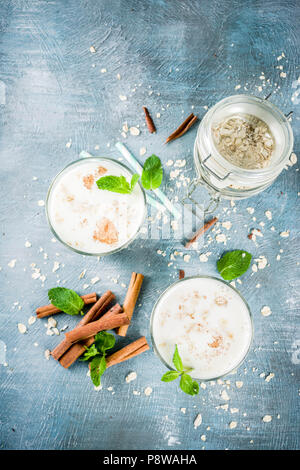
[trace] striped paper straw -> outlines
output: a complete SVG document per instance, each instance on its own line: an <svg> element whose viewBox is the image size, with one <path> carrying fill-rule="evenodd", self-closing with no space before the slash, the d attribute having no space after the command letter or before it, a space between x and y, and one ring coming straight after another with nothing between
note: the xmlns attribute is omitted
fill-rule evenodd
<svg viewBox="0 0 300 470"><path fill-rule="evenodd" d="M146 193L146 197L147 203L148 203L154 207L159 211L164 212L166 209L166 207L147 194Z"/></svg>
<svg viewBox="0 0 300 470"><path fill-rule="evenodd" d="M135 158L121 142L117 142L115 145L116 147L132 167L137 173L141 175L143 170L142 166L139 163ZM181 213L176 209L170 201L160 189L156 189L152 190L155 194L161 201L162 202L164 207L168 209L170 213L172 213L175 218L175 219L179 219L181 217ZM154 199L152 200L156 202Z"/></svg>

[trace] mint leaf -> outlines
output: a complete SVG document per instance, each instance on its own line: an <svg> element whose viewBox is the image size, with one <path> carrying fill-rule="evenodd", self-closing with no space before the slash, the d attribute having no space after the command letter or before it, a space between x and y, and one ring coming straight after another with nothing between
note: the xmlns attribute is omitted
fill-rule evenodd
<svg viewBox="0 0 300 470"><path fill-rule="evenodd" d="M186 393L190 395L197 395L199 392L199 384L195 381L192 378L187 372L191 372L192 368L184 369L181 358L179 354L178 348L176 343L173 358L173 363L177 370L177 371L174 370L166 372L161 378L161 381L166 382L170 382L176 379L181 376L180 384L180 388Z"/></svg>
<svg viewBox="0 0 300 470"><path fill-rule="evenodd" d="M244 250L234 250L226 253L218 260L217 264L217 268L220 274L224 280L232 280L240 276L245 273L248 269L251 263L252 255Z"/></svg>
<svg viewBox="0 0 300 470"><path fill-rule="evenodd" d="M86 351L83 356L80 360L81 361L86 361L99 354L99 353L94 343L89 347L90 348L86 347Z"/></svg>
<svg viewBox="0 0 300 470"><path fill-rule="evenodd" d="M176 343L175 348L175 349L173 357L173 363L176 369L181 372L183 371L183 366L182 361L180 357L177 345Z"/></svg>
<svg viewBox="0 0 300 470"><path fill-rule="evenodd" d="M157 156L153 154L146 160L143 169L141 180L142 184L145 189L157 189L161 184L163 176L163 171L161 161Z"/></svg>
<svg viewBox="0 0 300 470"><path fill-rule="evenodd" d="M95 337L95 343L93 344L98 352L98 354L100 353L105 354L105 351L114 347L115 343L116 340L114 335L106 332L107 331L100 331Z"/></svg>
<svg viewBox="0 0 300 470"><path fill-rule="evenodd" d="M82 361L88 360L92 358L90 365L90 373L92 382L95 386L99 386L101 381L101 377L106 369L106 363L105 354L106 350L111 349L115 344L115 335L102 331L95 335L95 341L86 351L83 356Z"/></svg>
<svg viewBox="0 0 300 470"><path fill-rule="evenodd" d="M90 374L92 381L95 386L99 386L101 382L101 377L105 371L106 369L106 360L104 356L101 357L97 356L91 361L90 366Z"/></svg>
<svg viewBox="0 0 300 470"><path fill-rule="evenodd" d="M199 386L197 382L193 380L191 376L185 373L183 373L180 382L180 388L186 393L193 396L199 393Z"/></svg>
<svg viewBox="0 0 300 470"><path fill-rule="evenodd" d="M161 381L165 382L169 382L174 380L178 378L180 376L181 372L175 371L168 371L161 377Z"/></svg>
<svg viewBox="0 0 300 470"><path fill-rule="evenodd" d="M132 192L136 184L139 179L139 174L136 173L132 176L130 185L131 191Z"/></svg>
<svg viewBox="0 0 300 470"><path fill-rule="evenodd" d="M69 315L77 315L82 309L84 305L84 302L78 294L73 290L62 287L56 287L48 290L48 296L50 301L53 305Z"/></svg>
<svg viewBox="0 0 300 470"><path fill-rule="evenodd" d="M132 176L130 185L124 176L116 176L110 175L102 177L96 182L99 189L106 190L123 194L130 194L133 190L139 178L139 176L137 173Z"/></svg>

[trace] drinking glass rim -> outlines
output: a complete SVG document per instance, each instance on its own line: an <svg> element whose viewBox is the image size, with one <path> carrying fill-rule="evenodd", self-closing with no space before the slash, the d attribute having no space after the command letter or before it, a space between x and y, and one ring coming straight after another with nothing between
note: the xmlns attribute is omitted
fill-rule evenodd
<svg viewBox="0 0 300 470"><path fill-rule="evenodd" d="M225 281L214 276L204 275L197 275L193 276L190 276L176 281L170 285L161 293L159 297L155 303L151 313L150 322L150 334L153 347L155 353L163 364L171 371L176 370L170 366L161 355L156 345L154 338L153 331L153 327L155 312L159 303L166 293L177 284L193 279L211 279L222 283L237 293L246 306L249 316L251 327L251 336L248 347L244 355L238 364L226 373L216 377L206 378L194 378L192 379L201 382L207 382L220 379L230 374L234 371L239 368L246 358L251 348L253 340L254 332L253 318L251 312L250 308L247 302L243 296L236 288L229 284Z"/></svg>
<svg viewBox="0 0 300 470"><path fill-rule="evenodd" d="M48 189L46 200L45 208L47 221L51 231L57 239L65 246L75 252L82 255L88 256L92 256L101 257L110 255L118 252L130 245L134 240L137 236L144 222L146 214L146 195L144 189L140 183L140 181L137 182L141 190L143 196L144 202L144 213L141 222L133 236L122 245L115 249L107 252L101 253L91 253L80 250L71 246L64 241L57 233L52 225L48 208L50 196L55 183L61 174L68 168L81 162L86 161L92 160L103 161L107 161L112 162L120 166L129 172L132 177L134 172L124 164L114 159L107 157L100 157L94 156L89 158L84 157L71 162L64 167L53 179Z"/></svg>
<svg viewBox="0 0 300 470"><path fill-rule="evenodd" d="M285 159L289 158L293 150L294 141L293 130L288 120L284 114L275 104L255 95L249 94L236 94L223 98L212 106L207 112L201 120L199 124L195 141L197 143L202 123L209 114L210 123L209 130L210 132L208 138L210 143L214 151L213 157L220 165L237 174L246 174L249 178L263 174L271 174L278 168L283 168L286 163ZM241 101L244 100L252 100L258 105L264 106L271 111L277 113L282 121L281 125L285 126L287 134L287 139L285 143L285 147L283 153L287 154L284 159L279 161L275 167L271 165L264 168L252 169L242 168L234 165L221 155L221 154L217 149L214 143L211 133L211 125L215 112L224 105L237 101Z"/></svg>

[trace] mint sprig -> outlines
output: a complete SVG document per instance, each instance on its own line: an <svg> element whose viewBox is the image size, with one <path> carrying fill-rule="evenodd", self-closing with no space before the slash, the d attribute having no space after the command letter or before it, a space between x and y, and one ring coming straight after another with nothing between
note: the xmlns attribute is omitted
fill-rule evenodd
<svg viewBox="0 0 300 470"><path fill-rule="evenodd" d="M163 176L163 170L161 160L154 154L146 159L143 169L141 178L141 182L144 188L148 190L157 189L161 184ZM132 176L130 184L124 176L119 176L109 175L99 178L96 182L99 189L124 194L131 194L136 184L139 179L139 175L136 173Z"/></svg>
<svg viewBox="0 0 300 470"><path fill-rule="evenodd" d="M229 281L239 277L247 271L249 267L251 262L252 256L251 254L243 250L235 250L225 253L217 262L217 268L219 272L223 279Z"/></svg>
<svg viewBox="0 0 300 470"><path fill-rule="evenodd" d="M51 303L56 307L65 313L72 315L76 315L83 310L84 302L78 294L73 290L62 287L56 287L48 290L48 296Z"/></svg>
<svg viewBox="0 0 300 470"><path fill-rule="evenodd" d="M132 176L130 184L123 175L119 176L110 175L102 177L96 182L99 189L124 194L131 194L139 178L139 176L137 173Z"/></svg>
<svg viewBox="0 0 300 470"><path fill-rule="evenodd" d="M157 189L161 184L163 176L163 170L161 160L154 154L146 159L143 169L141 180L143 187L148 190L151 189Z"/></svg>
<svg viewBox="0 0 300 470"><path fill-rule="evenodd" d="M181 358L179 354L178 348L176 343L174 354L172 360L174 365L177 370L172 370L167 372L162 376L161 381L166 382L170 382L177 379L179 377L181 377L180 382L180 387L185 393L193 396L199 394L199 384L195 381L192 378L188 373L193 369L190 368L184 369Z"/></svg>
<svg viewBox="0 0 300 470"><path fill-rule="evenodd" d="M107 350L113 348L115 344L115 338L113 334L108 333L105 331L100 331L95 337L95 341L88 349L86 346L86 351L80 361L86 361L90 360L90 374L92 382L95 386L99 386L101 382L101 378L106 369L106 360L105 358Z"/></svg>

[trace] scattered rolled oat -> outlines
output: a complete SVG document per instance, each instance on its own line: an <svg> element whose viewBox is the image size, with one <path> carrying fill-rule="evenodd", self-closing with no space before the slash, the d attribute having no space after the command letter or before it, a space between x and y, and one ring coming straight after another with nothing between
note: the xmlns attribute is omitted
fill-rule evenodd
<svg viewBox="0 0 300 470"><path fill-rule="evenodd" d="M28 320L28 324L31 325L35 323L36 319L36 317L34 316L30 316Z"/></svg>
<svg viewBox="0 0 300 470"><path fill-rule="evenodd" d="M21 334L25 334L27 331L27 329L25 325L21 323L18 323L18 329Z"/></svg>
<svg viewBox="0 0 300 470"><path fill-rule="evenodd" d="M236 381L236 387L238 388L242 388L243 386L243 382L241 381Z"/></svg>
<svg viewBox="0 0 300 470"><path fill-rule="evenodd" d="M272 314L272 312L269 306L264 306L261 310L261 314L266 317Z"/></svg>
<svg viewBox="0 0 300 470"><path fill-rule="evenodd" d="M230 230L231 226L232 228L232 223L229 221L224 221L226 222L222 222L222 227L227 228L225 229Z"/></svg>
<svg viewBox="0 0 300 470"><path fill-rule="evenodd" d="M285 238L289 237L290 233L290 231L288 230L286 231L284 231L280 233L280 236L284 238Z"/></svg>
<svg viewBox="0 0 300 470"><path fill-rule="evenodd" d="M230 400L230 397L228 395L226 390L223 390L221 394L222 399L226 401Z"/></svg>
<svg viewBox="0 0 300 470"><path fill-rule="evenodd" d="M268 423L272 421L272 416L270 415L266 415L262 418L263 422Z"/></svg>
<svg viewBox="0 0 300 470"><path fill-rule="evenodd" d="M52 317L49 317L48 320L47 327L50 328L55 328L57 325L57 320Z"/></svg>
<svg viewBox="0 0 300 470"><path fill-rule="evenodd" d="M274 378L275 374L274 373L270 373L265 379L266 382L270 382L270 380Z"/></svg>
<svg viewBox="0 0 300 470"><path fill-rule="evenodd" d="M53 273L57 271L60 267L60 263L57 261L55 261L53 267L52 271Z"/></svg>
<svg viewBox="0 0 300 470"><path fill-rule="evenodd" d="M136 372L132 372L127 375L125 381L126 379L126 383L129 383L137 378L137 374Z"/></svg>
<svg viewBox="0 0 300 470"><path fill-rule="evenodd" d="M138 136L140 134L140 130L136 127L130 127L129 130L131 135L136 136Z"/></svg>
<svg viewBox="0 0 300 470"><path fill-rule="evenodd" d="M152 388L148 386L148 387L145 388L144 393L146 396L150 396L152 392Z"/></svg>
<svg viewBox="0 0 300 470"><path fill-rule="evenodd" d="M45 202L43 200L39 200L38 202L38 206L42 207L45 206Z"/></svg>
<svg viewBox="0 0 300 470"><path fill-rule="evenodd" d="M268 220L272 220L272 215L271 211L267 210L266 212L265 210L265 214Z"/></svg>
<svg viewBox="0 0 300 470"><path fill-rule="evenodd" d="M221 234L223 233L216 235L215 240L216 238L217 243L224 243L226 245L227 238L226 238L225 234Z"/></svg>
<svg viewBox="0 0 300 470"><path fill-rule="evenodd" d="M50 358L51 351L48 349L44 351L44 355L47 360L51 359Z"/></svg>
<svg viewBox="0 0 300 470"><path fill-rule="evenodd" d="M31 247L33 245L28 241L26 241L24 246L27 248Z"/></svg>
<svg viewBox="0 0 300 470"><path fill-rule="evenodd" d="M237 422L235 421L233 421L229 423L229 428L231 429L235 429L237 426Z"/></svg>
<svg viewBox="0 0 300 470"><path fill-rule="evenodd" d="M295 153L292 153L290 157L290 164L291 166L297 163L297 157Z"/></svg>
<svg viewBox="0 0 300 470"><path fill-rule="evenodd" d="M141 147L139 152L140 156L142 156L146 154L146 147Z"/></svg>
<svg viewBox="0 0 300 470"><path fill-rule="evenodd" d="M202 423L202 415L200 414L198 414L195 419L193 425L194 423L194 429L197 429Z"/></svg>
<svg viewBox="0 0 300 470"><path fill-rule="evenodd" d="M10 268L14 268L16 264L17 260L15 259L11 260L8 264L8 265Z"/></svg>
<svg viewBox="0 0 300 470"><path fill-rule="evenodd" d="M122 101L126 101L127 99L128 98L124 95L119 95L119 99Z"/></svg>
<svg viewBox="0 0 300 470"><path fill-rule="evenodd" d="M230 411L232 414L240 412L239 411L239 409L237 408L230 408Z"/></svg>
<svg viewBox="0 0 300 470"><path fill-rule="evenodd" d="M94 46L90 46L90 49L89 49L91 53L96 53L96 50Z"/></svg>
<svg viewBox="0 0 300 470"><path fill-rule="evenodd" d="M184 415L186 412L186 408L181 408L180 410Z"/></svg>

